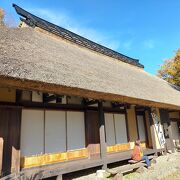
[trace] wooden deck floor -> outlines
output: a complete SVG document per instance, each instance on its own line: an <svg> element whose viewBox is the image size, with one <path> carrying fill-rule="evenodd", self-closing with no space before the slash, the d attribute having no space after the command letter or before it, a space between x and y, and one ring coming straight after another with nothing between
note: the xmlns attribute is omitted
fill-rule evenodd
<svg viewBox="0 0 180 180"><path fill-rule="evenodd" d="M81 160L76 160L63 163L52 164L34 168L23 170L21 171L27 174L36 173L38 174L39 173L42 178L45 178L59 175L60 174L64 174L81 170L96 167L104 165L101 159L94 159L96 160L88 159L83 159ZM109 164L119 162L125 160L127 160L131 158L131 154L132 150L128 150L128 151L121 152L108 154L107 157L107 164ZM155 150L151 149L146 149L144 152L145 155L149 155L155 153Z"/></svg>
<svg viewBox="0 0 180 180"><path fill-rule="evenodd" d="M113 163L125 160L127 160L131 159L131 156L132 150L128 150L128 151L121 152L108 154L107 159L107 163L110 164L108 163ZM151 149L148 149L148 148L144 151L144 155L149 155L155 153L155 150Z"/></svg>

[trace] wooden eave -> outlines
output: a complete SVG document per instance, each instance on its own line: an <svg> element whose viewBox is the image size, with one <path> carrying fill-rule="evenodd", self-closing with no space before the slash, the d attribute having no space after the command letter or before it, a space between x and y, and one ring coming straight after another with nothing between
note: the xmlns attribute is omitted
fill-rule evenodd
<svg viewBox="0 0 180 180"><path fill-rule="evenodd" d="M98 100L103 100L116 102L127 103L131 104L136 105L144 106L161 108L173 110L180 110L180 106L159 102L158 102L130 97L119 95L117 94L107 93L95 91L79 88L74 87L70 87L59 85L34 81L30 80L23 80L15 78L10 77L0 76L0 84L1 86L17 88L18 89L30 90L35 91L40 91L46 93L60 94L72 96L77 96L86 98L90 98Z"/></svg>

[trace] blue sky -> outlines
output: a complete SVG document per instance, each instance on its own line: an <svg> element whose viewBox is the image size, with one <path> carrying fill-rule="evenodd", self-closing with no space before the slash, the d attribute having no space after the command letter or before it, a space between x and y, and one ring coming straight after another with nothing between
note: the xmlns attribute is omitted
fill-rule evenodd
<svg viewBox="0 0 180 180"><path fill-rule="evenodd" d="M43 0L39 1L35 0L0 0L0 7L5 9L7 16L6 18L9 23L17 24L19 19L19 18L12 7L12 2L26 9L32 13L45 19L86 37L94 41L109 47L131 57L139 59L141 63L145 65L145 70L155 75L157 70L165 59L172 57L177 49L180 48L180 0L108 0L53 0Z"/></svg>

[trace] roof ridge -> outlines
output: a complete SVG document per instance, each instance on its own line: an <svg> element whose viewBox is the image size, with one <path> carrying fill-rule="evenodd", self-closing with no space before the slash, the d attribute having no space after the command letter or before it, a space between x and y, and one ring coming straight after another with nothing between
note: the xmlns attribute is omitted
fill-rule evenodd
<svg viewBox="0 0 180 180"><path fill-rule="evenodd" d="M109 48L92 41L86 38L72 32L66 29L49 22L34 15L28 12L15 4L13 4L13 6L18 14L25 18L20 18L21 20L27 24L32 27L39 27L49 32L57 35L63 38L75 43L79 45L87 48L105 55L122 61L129 64L142 68L144 68L144 67L141 63L140 64L138 59L135 59L122 54L113 50Z"/></svg>

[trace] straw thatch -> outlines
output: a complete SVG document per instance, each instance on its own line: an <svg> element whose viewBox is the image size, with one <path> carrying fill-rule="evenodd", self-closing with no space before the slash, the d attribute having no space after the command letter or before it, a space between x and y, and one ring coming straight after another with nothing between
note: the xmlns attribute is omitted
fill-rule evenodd
<svg viewBox="0 0 180 180"><path fill-rule="evenodd" d="M6 84L11 86L34 89L59 93L71 94L100 99L123 101L145 105L155 105L161 107L180 109L180 92L171 87L168 83L156 77L149 74L142 69L136 67L87 49L71 43L62 39L58 39L30 28L24 28L8 29L0 28L0 83Z"/></svg>

